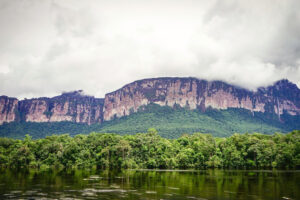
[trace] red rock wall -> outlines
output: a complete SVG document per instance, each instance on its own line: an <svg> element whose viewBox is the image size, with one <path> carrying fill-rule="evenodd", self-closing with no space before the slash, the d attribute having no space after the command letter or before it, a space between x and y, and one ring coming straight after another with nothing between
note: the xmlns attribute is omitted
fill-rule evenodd
<svg viewBox="0 0 300 200"><path fill-rule="evenodd" d="M293 115L300 114L300 109L291 100L281 100L278 105L274 103L274 97L259 93L260 92L253 92L243 89L218 81L209 82L193 78L159 78L157 79L147 79L131 83L116 91L108 94L105 97L103 116L106 121L113 119L115 117L120 117L128 115L132 112L137 112L140 107L152 103L158 104L162 106L168 106L172 107L176 104L182 107L186 107L190 109L195 109L199 108L204 110L210 107L217 109L240 108L246 109L254 112L265 112L265 104L274 104L274 109L270 112L274 112L277 114L282 114L284 110Z"/></svg>
<svg viewBox="0 0 300 200"><path fill-rule="evenodd" d="M65 95L52 98L44 98L25 100L20 102L20 109L24 116L24 121L31 122L56 122L67 121L79 123L88 123L86 124L101 123L102 121L102 116L103 104L97 99L93 97L80 96L80 95L70 97Z"/></svg>
<svg viewBox="0 0 300 200"><path fill-rule="evenodd" d="M82 95L82 91L77 91L63 94L57 97L32 99L19 101L15 98L11 98L4 96L0 96L0 125L6 122L20 121L35 122L56 122L67 121L90 124L97 123L128 115L139 110L143 106L153 103L163 106L167 106L174 107L175 105L192 109L199 109L203 111L209 108L220 109L237 108L241 108L249 110L253 112L265 112L277 114L279 118L283 113L287 113L291 115L300 115L300 91L295 84L290 83L286 80L279 81L272 86L265 88L261 88L256 92L249 91L220 81L207 81L194 78L156 78L154 79L147 79L133 82L114 92L105 95L105 99L99 99L89 96Z"/></svg>
<svg viewBox="0 0 300 200"><path fill-rule="evenodd" d="M1 125L5 122L11 122L15 121L17 117L17 113L16 113L18 109L18 100L15 98L11 98L4 96L0 96L0 125Z"/></svg>

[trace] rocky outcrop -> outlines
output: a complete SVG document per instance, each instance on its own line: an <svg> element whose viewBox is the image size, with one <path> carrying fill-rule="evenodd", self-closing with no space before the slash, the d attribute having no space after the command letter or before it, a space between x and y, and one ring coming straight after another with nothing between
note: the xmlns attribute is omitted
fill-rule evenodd
<svg viewBox="0 0 300 200"><path fill-rule="evenodd" d="M265 112L278 115L279 120L281 115L285 113L291 115L300 115L300 90L296 85L286 80L277 81L274 85L264 88L260 88L255 92L251 91L219 81L209 81L192 78L155 78L153 79L146 79L133 82L114 92L106 94L104 99L83 95L82 91L69 92L52 98L45 98L27 99L19 101L15 98L11 98L4 96L0 96L0 123L17 121L36 122L52 122L69 121L79 123L85 123L89 124L98 123L129 115L138 110L151 103L160 105L173 107L177 106L184 107L188 109L198 109L204 112L210 108L218 109L239 108L247 109L252 112Z"/></svg>
<svg viewBox="0 0 300 200"><path fill-rule="evenodd" d="M19 101L15 98L10 98L6 96L0 96L0 125L4 123L5 122L12 122L17 120L18 102Z"/></svg>
<svg viewBox="0 0 300 200"><path fill-rule="evenodd" d="M65 93L62 95L53 98L49 108L50 114L49 112L50 117L49 122L62 121L71 121L79 123L85 123L90 124L97 123L101 123L102 119L103 104L104 100L103 99L95 98L91 96L82 95L82 91L75 91L77 92Z"/></svg>
<svg viewBox="0 0 300 200"><path fill-rule="evenodd" d="M95 98L91 96L82 95L82 91L74 91L76 92L64 93L62 95L51 98L47 98L27 99L20 101L14 98L3 97L5 96L0 97L0 107L1 111L0 119L0 123L16 121L37 122L54 122L69 121L79 123L85 123L90 124L97 123L101 123L102 119L103 103L103 99Z"/></svg>
<svg viewBox="0 0 300 200"><path fill-rule="evenodd" d="M268 112L277 114L279 116L285 112L291 115L296 115L300 114L300 91L295 84L293 84L286 80L282 80L267 88L261 88L256 92L251 91L231 85L225 83L221 81L207 81L194 78L156 78L154 79L147 79L133 82L114 92L107 94L105 98L103 116L104 120L109 120L127 115L133 112L137 112L140 107L152 103L158 104L162 106L168 106L173 107L176 105L192 109L200 109L204 111L208 108L220 109L237 108L241 108L249 110L253 112Z"/></svg>
<svg viewBox="0 0 300 200"><path fill-rule="evenodd" d="M39 98L41 99L36 99L24 100L19 102L19 110L21 114L22 112L21 119L22 121L31 122L48 122L49 120L48 116L46 114L48 110L49 104L49 99L47 98Z"/></svg>

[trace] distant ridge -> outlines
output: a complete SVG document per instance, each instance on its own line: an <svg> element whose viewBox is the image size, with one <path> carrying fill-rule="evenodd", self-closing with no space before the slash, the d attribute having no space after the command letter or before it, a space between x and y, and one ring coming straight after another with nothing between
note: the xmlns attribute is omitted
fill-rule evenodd
<svg viewBox="0 0 300 200"><path fill-rule="evenodd" d="M300 116L300 91L296 84L291 82L286 79L280 80L267 87L261 87L256 91L252 91L220 81L210 81L189 77L164 77L160 78L153 78L138 80L128 84L117 90L106 94L104 98L97 98L87 95L81 90L69 92L65 92L61 95L50 98L45 97L21 100L5 96L0 96L0 124L15 122L15 123L26 122L46 123L51 122L68 122L91 125L92 124L101 124L142 111L146 106L151 105L166 106L172 109L181 108L188 110L205 113L211 109L216 110L241 109L249 111L253 117L255 113L259 113L263 118L268 115L277 117L278 123L292 125L291 120Z"/></svg>

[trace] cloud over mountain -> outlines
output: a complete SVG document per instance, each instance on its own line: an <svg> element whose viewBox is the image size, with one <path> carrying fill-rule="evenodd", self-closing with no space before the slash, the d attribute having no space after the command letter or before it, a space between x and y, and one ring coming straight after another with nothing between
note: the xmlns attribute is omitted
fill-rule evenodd
<svg viewBox="0 0 300 200"><path fill-rule="evenodd" d="M209 79L219 79L251 89L270 84L276 80L286 78L300 85L300 6L299 0L266 0L240 1L236 0L188 1L165 0L161 1L126 1L116 0L108 1L36 0L21 1L13 0L1 0L0 5L0 93L15 97L52 96L58 94L63 90L73 90L82 89L91 94L101 97L107 92L122 86L127 83L141 78L165 76L191 76Z"/></svg>

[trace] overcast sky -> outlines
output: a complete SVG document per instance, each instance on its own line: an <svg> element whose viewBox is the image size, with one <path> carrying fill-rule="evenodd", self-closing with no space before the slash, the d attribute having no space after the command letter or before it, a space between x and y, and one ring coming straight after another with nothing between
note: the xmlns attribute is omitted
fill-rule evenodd
<svg viewBox="0 0 300 200"><path fill-rule="evenodd" d="M208 0L204 1L174 0L165 1L145 0L130 1L124 0L56 0L0 0L0 94L22 98L26 97L49 96L57 95L64 91L83 89L86 93L103 98L105 93L113 91L128 83L139 79L164 76L189 76L211 80L217 79L222 80L254 90L259 86L265 86L279 79L286 78L300 86L300 0Z"/></svg>

